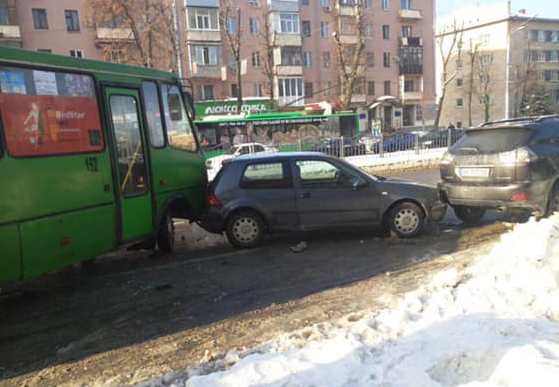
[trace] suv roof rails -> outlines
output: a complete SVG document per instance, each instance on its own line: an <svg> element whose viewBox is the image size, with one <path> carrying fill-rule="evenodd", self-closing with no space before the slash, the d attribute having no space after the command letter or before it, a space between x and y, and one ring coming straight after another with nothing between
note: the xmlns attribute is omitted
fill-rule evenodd
<svg viewBox="0 0 559 387"><path fill-rule="evenodd" d="M493 125L506 123L525 122L540 122L549 119L559 119L558 113L553 115L531 116L522 117L505 119L493 121L489 121L481 124L477 127L484 127Z"/></svg>

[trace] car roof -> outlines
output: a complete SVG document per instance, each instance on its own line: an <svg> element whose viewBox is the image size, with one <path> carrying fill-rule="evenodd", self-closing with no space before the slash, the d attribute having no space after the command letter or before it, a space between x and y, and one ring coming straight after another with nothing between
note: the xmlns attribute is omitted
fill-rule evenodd
<svg viewBox="0 0 559 387"><path fill-rule="evenodd" d="M242 155L233 159L228 160L230 163L234 163L248 161L255 161L281 159L288 159L304 157L309 157L325 159L336 159L333 157L320 152L277 152L275 153L263 153Z"/></svg>
<svg viewBox="0 0 559 387"><path fill-rule="evenodd" d="M492 121L484 123L477 127L469 129L472 130L496 129L517 128L536 129L550 123L554 123L555 124L559 123L559 115L547 115L545 116L541 116L523 117L507 119Z"/></svg>

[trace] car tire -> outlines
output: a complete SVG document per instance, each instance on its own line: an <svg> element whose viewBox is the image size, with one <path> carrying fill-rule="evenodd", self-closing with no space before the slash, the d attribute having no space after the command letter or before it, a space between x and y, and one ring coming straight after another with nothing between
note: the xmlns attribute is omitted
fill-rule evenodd
<svg viewBox="0 0 559 387"><path fill-rule="evenodd" d="M554 212L559 212L559 183L556 183L553 188L551 192L547 214L547 216L551 216Z"/></svg>
<svg viewBox="0 0 559 387"><path fill-rule="evenodd" d="M226 226L226 234L229 241L232 245L238 248L249 248L254 247L260 244L265 232L265 226L261 217L256 213L252 211L242 211L232 215L228 220Z"/></svg>
<svg viewBox="0 0 559 387"><path fill-rule="evenodd" d="M454 206L453 208L454 212L458 219L465 223L471 224L479 222L484 215L486 210L482 208L465 206Z"/></svg>
<svg viewBox="0 0 559 387"><path fill-rule="evenodd" d="M415 236L422 230L424 223L424 214L420 207L413 203L409 202L404 202L391 209L388 215L388 225L391 231L401 238L409 238Z"/></svg>
<svg viewBox="0 0 559 387"><path fill-rule="evenodd" d="M173 220L169 213L170 212L165 212L160 225L157 240L157 244L160 251L167 253L173 252L174 248L175 236L175 229Z"/></svg>

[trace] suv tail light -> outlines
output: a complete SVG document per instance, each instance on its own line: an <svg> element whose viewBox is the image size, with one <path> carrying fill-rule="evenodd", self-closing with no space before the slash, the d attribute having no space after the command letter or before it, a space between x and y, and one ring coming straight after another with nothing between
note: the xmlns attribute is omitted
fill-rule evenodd
<svg viewBox="0 0 559 387"><path fill-rule="evenodd" d="M218 198L217 198L213 192L211 192L207 194L206 199L206 205L209 207L222 207L222 205Z"/></svg>
<svg viewBox="0 0 559 387"><path fill-rule="evenodd" d="M530 148L526 147L521 147L511 151L499 153L499 161L503 163L509 164L520 163L526 163L531 162L537 160L537 156Z"/></svg>

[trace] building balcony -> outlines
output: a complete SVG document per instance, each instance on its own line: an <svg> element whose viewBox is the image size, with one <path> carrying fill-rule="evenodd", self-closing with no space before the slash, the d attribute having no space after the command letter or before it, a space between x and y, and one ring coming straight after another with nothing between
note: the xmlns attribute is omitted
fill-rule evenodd
<svg viewBox="0 0 559 387"><path fill-rule="evenodd" d="M407 101L417 101L422 99L423 97L423 92L419 91L404 91L402 96L402 100Z"/></svg>
<svg viewBox="0 0 559 387"><path fill-rule="evenodd" d="M133 33L131 28L96 28L96 42L99 43L121 41L133 41Z"/></svg>
<svg viewBox="0 0 559 387"><path fill-rule="evenodd" d="M300 34L282 33L276 33L275 38L275 45L278 46L302 46L302 37Z"/></svg>
<svg viewBox="0 0 559 387"><path fill-rule="evenodd" d="M276 74L279 76L302 76L303 74L303 66L299 65L300 66L282 65L277 65L276 68Z"/></svg>
<svg viewBox="0 0 559 387"><path fill-rule="evenodd" d="M423 45L423 39L420 37L400 37L400 46L407 47L422 47Z"/></svg>
<svg viewBox="0 0 559 387"><path fill-rule="evenodd" d="M195 41L198 42L221 42L222 39L220 30L186 30L186 41L191 42Z"/></svg>
<svg viewBox="0 0 559 387"><path fill-rule="evenodd" d="M403 63L405 64L400 64L400 75L419 75L423 74L423 65L421 64L407 64Z"/></svg>
<svg viewBox="0 0 559 387"><path fill-rule="evenodd" d="M367 96L364 94L352 94L351 99L351 103L366 103L367 101Z"/></svg>
<svg viewBox="0 0 559 387"><path fill-rule="evenodd" d="M22 38L21 33L20 27L16 25L0 25L0 42L7 45L21 47Z"/></svg>
<svg viewBox="0 0 559 387"><path fill-rule="evenodd" d="M358 43L358 39L356 35L340 35L340 41L342 45L355 45Z"/></svg>
<svg viewBox="0 0 559 387"><path fill-rule="evenodd" d="M277 100L278 100L278 105L280 106L284 106L288 105L291 107L303 107L305 104L304 98L302 98L299 96L293 96L285 97L279 96Z"/></svg>
<svg viewBox="0 0 559 387"><path fill-rule="evenodd" d="M192 63L191 70L191 77L202 78L217 78L221 79L222 75L221 74L221 65L200 65L196 63Z"/></svg>
<svg viewBox="0 0 559 387"><path fill-rule="evenodd" d="M400 9L399 11L399 15L400 19L413 20L419 20L424 19L420 10L404 9Z"/></svg>
<svg viewBox="0 0 559 387"><path fill-rule="evenodd" d="M357 14L355 5L348 6L346 5L340 5L339 2L336 2L336 9L339 15L342 16L356 16L356 14Z"/></svg>

